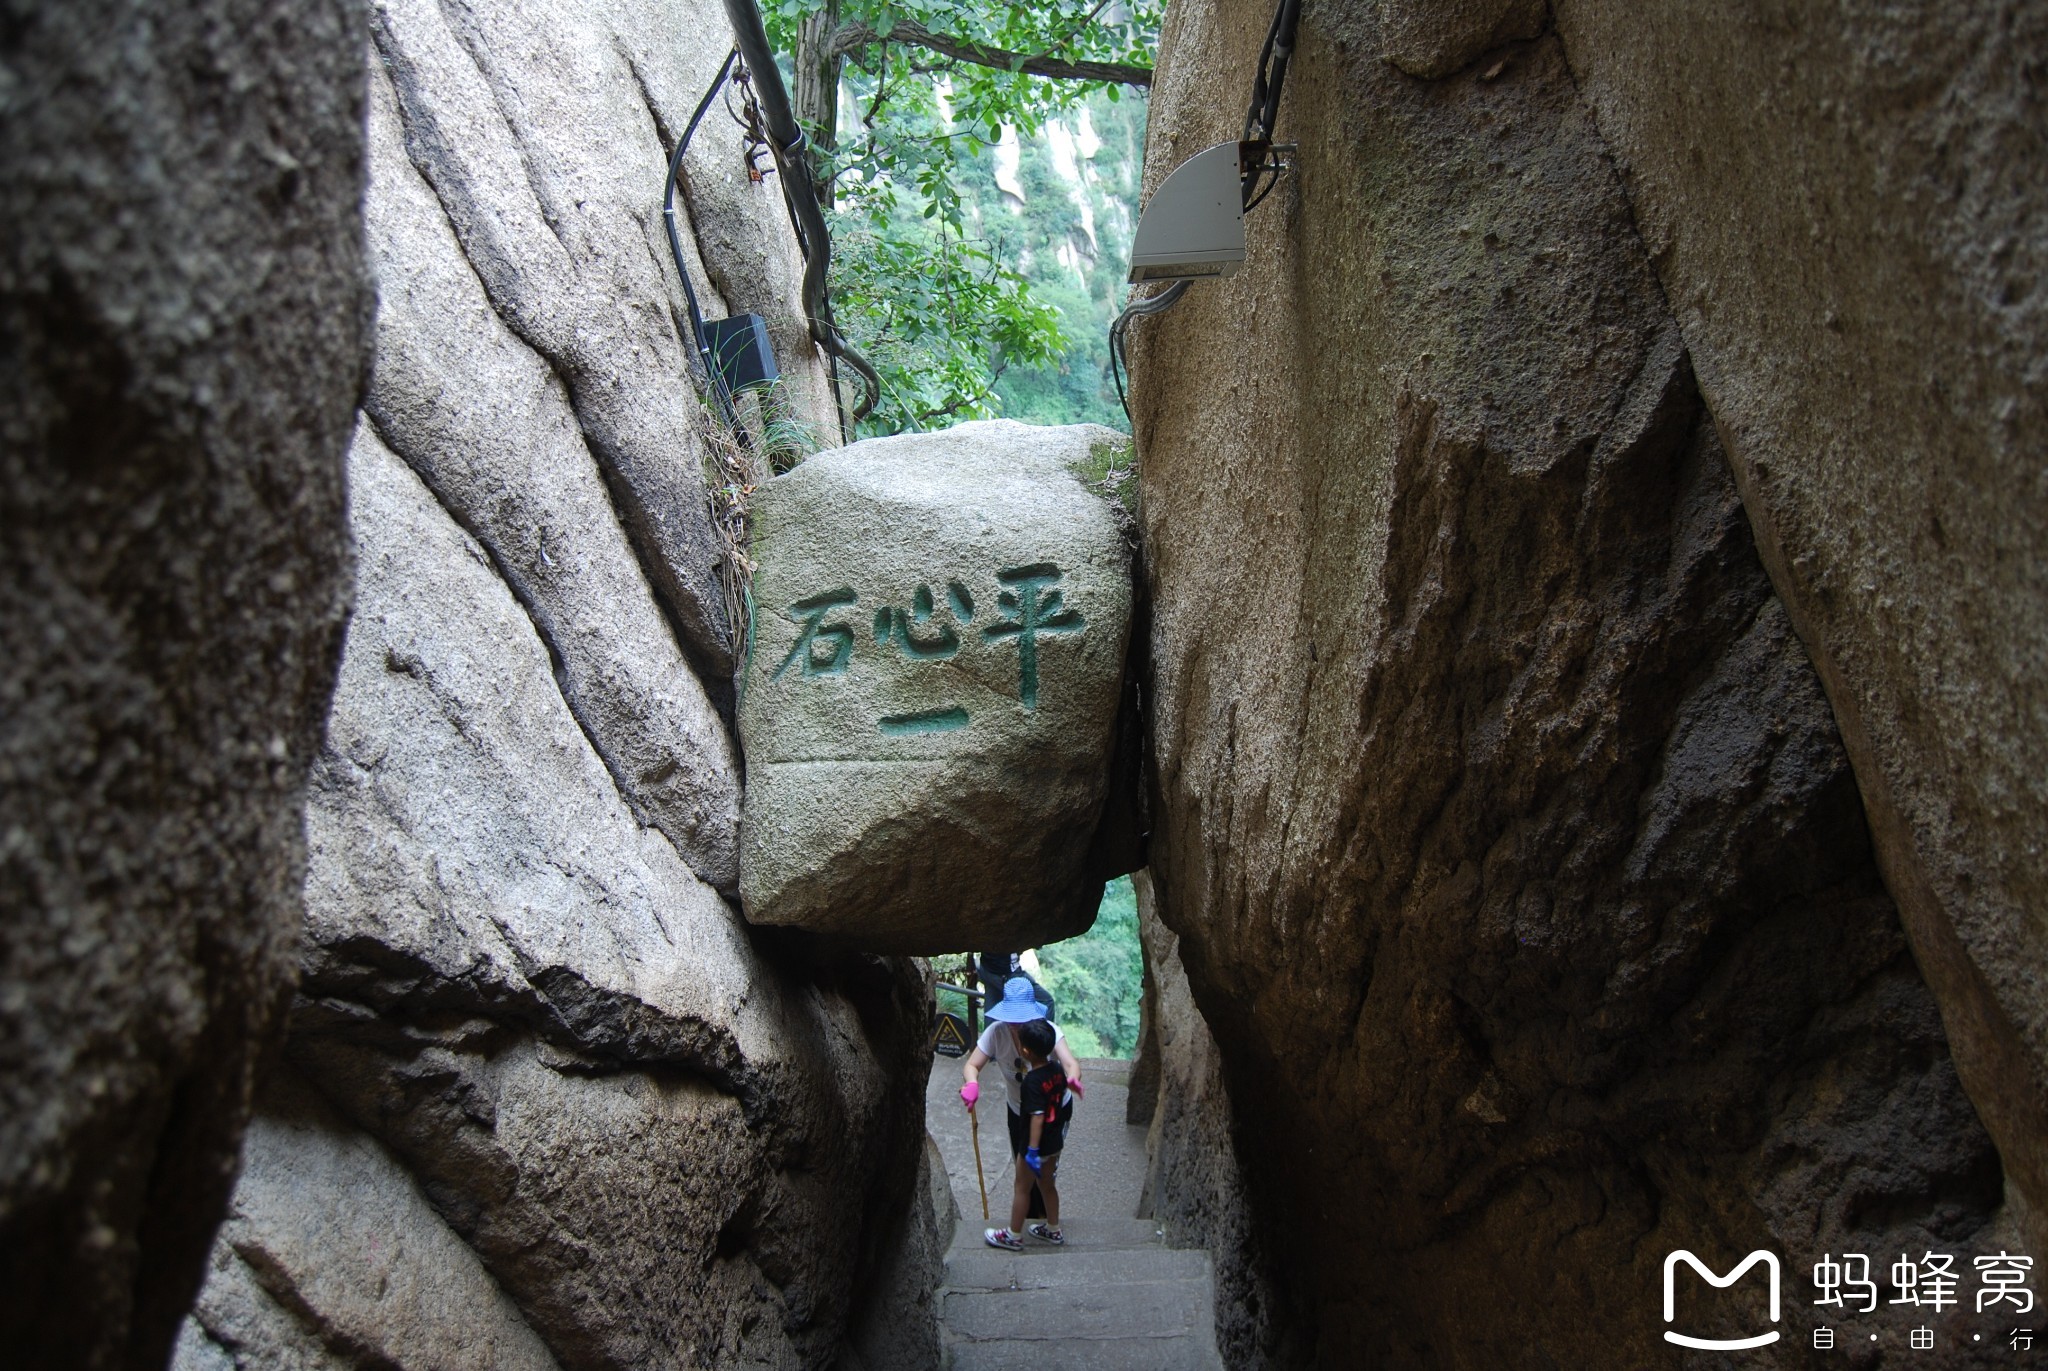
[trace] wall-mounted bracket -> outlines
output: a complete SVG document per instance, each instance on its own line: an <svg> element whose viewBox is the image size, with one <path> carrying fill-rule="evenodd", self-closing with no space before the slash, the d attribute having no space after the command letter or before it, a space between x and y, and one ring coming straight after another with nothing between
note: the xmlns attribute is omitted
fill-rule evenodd
<svg viewBox="0 0 2048 1371"><path fill-rule="evenodd" d="M1243 144L1233 141L1212 146L1183 162L1160 184L1142 213L1134 238L1129 281L1145 282L1232 276L1245 256L1240 174Z"/></svg>
<svg viewBox="0 0 2048 1371"><path fill-rule="evenodd" d="M1246 189L1263 176L1288 170L1295 145L1260 140L1222 142L1192 156L1166 177L1143 211L1135 234L1129 278L1132 283L1229 277L1245 258L1244 216Z"/></svg>

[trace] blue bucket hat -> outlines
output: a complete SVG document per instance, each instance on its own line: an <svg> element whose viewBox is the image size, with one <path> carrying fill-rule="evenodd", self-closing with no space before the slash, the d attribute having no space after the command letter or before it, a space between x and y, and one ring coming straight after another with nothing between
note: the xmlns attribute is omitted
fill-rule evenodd
<svg viewBox="0 0 2048 1371"><path fill-rule="evenodd" d="M1046 1009L1036 998L1036 989L1031 979L1025 976L1016 976L1005 982L1002 1001L987 1008L986 1019L1009 1023L1023 1023L1046 1017Z"/></svg>

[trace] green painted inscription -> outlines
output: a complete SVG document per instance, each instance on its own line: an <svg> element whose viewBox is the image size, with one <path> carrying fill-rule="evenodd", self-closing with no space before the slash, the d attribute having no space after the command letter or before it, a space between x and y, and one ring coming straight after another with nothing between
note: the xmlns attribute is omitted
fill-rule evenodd
<svg viewBox="0 0 2048 1371"><path fill-rule="evenodd" d="M886 716L879 721L879 731L886 735L901 736L955 731L966 727L970 721L968 712L963 707L953 706L901 715Z"/></svg>
<svg viewBox="0 0 2048 1371"><path fill-rule="evenodd" d="M928 585L920 585L914 593L910 610L883 608L875 616L875 636L879 644L886 645L893 640L905 657L918 661L948 660L958 653L960 645L958 635L950 625L940 624L930 627L935 616L935 599ZM972 619L971 598L965 614L960 613L961 596L953 596L948 590L954 615L963 625ZM951 588L959 589L955 581Z"/></svg>
<svg viewBox="0 0 2048 1371"><path fill-rule="evenodd" d="M857 594L848 586L795 601L790 607L791 615L804 618L804 625L794 646L771 674L771 680L780 679L792 664L802 661L802 677L837 677L845 674L850 665L854 640L853 629L843 624L824 625L823 620L831 611L857 604ZM817 651L826 648L827 656L820 658Z"/></svg>
<svg viewBox="0 0 2048 1371"><path fill-rule="evenodd" d="M1062 605L1062 592L1053 586L1063 577L1059 568L1050 562L1002 570L997 577L1004 589L999 594L998 611L1004 621L983 630L984 638L992 641L1014 638L1018 641L1020 666L1020 700L1027 711L1035 710L1039 684L1037 640L1040 636L1075 634L1085 631L1086 621L1079 611Z"/></svg>
<svg viewBox="0 0 2048 1371"><path fill-rule="evenodd" d="M1040 692L1039 638L1084 633L1088 622L1079 610L1065 605L1059 584L1065 575L1057 564L1045 562L1007 568L997 573L996 622L983 627L979 639L991 651L1015 640L1019 656L1019 700L1026 711L1035 711ZM978 612L974 595L960 579L948 579L941 597L928 583L915 588L907 608L883 605L872 616L872 638L878 650L893 648L910 662L943 662L954 658L976 640L967 631ZM769 676L778 681L796 665L801 678L845 676L853 665L856 633L848 623L828 618L857 604L859 597L851 587L840 587L791 603L788 613L803 624L795 643ZM954 731L969 726L968 710L948 704L880 719L878 727L885 736L905 736Z"/></svg>

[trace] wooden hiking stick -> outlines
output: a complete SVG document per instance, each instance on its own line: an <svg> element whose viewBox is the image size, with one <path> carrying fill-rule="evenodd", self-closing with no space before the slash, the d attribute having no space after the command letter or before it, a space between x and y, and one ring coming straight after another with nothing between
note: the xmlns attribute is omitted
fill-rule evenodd
<svg viewBox="0 0 2048 1371"><path fill-rule="evenodd" d="M978 1112L970 1107L970 1126L977 1171L977 1179L980 1190L982 1214L985 1222L990 1219L983 1166L978 1137Z"/></svg>

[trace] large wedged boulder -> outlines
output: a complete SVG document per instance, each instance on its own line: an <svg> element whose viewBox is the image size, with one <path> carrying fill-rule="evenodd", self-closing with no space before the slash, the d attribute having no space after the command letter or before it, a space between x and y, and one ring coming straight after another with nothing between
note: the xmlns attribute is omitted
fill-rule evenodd
<svg viewBox="0 0 2048 1371"><path fill-rule="evenodd" d="M349 584L341 465L364 370L371 293L362 255L362 14L351 0L199 0L172 6L15 2L0 14L0 718L0 1359L21 1367L160 1367L195 1288L230 1187L257 1064L282 1029L303 870L302 796L333 678Z"/></svg>
<svg viewBox="0 0 2048 1371"><path fill-rule="evenodd" d="M870 440L814 457L755 491L751 508L752 620L739 712L749 771L742 834L742 902L752 923L801 928L869 949L930 954L976 947L1026 947L1084 931L1100 901L1103 874L1087 858L1109 789L1131 608L1130 561L1121 508L1098 484L1128 443L1102 427L1039 428L995 420L928 434Z"/></svg>
<svg viewBox="0 0 2048 1371"><path fill-rule="evenodd" d="M1388 65L1380 4L1306 6L1280 130L1302 142L1298 170L1252 219L1245 268L1138 327L1133 353L1151 631L1158 790L1150 869L1193 996L1216 1041L1272 1308L1252 1327L1273 1366L1682 1366L1657 1314L1662 1258L1685 1247L1722 1269L1759 1247L1784 1263L1786 1352L1817 1319L1803 1274L1827 1252L1992 1254L2011 1241L1998 1158L1959 1083L1937 1012L1873 857L1858 790L1819 679L1764 571L1723 450L1614 168L1554 36L1505 48L1447 81L1419 82ZM1226 0L1172 11L1155 92L1148 177L1235 130L1242 110L1214 74L1251 68L1271 10ZM1740 1336L1741 1310L1697 1308L1696 1335ZM1947 1341L1925 1364L1967 1365L1988 1352ZM1889 1310L1878 1326L1903 1343L1907 1313Z"/></svg>
<svg viewBox="0 0 2048 1371"><path fill-rule="evenodd" d="M2048 5L1943 3L1907 7L1559 0L1557 29L1594 117L1613 150L1730 457L1773 582L1821 671L1865 800L1880 862L1941 1008L1963 1077L2034 1216L2032 1248L2048 1249L2048 698L2048 491L2040 476L2048 432L2048 126L2039 93L2048 53Z"/></svg>

